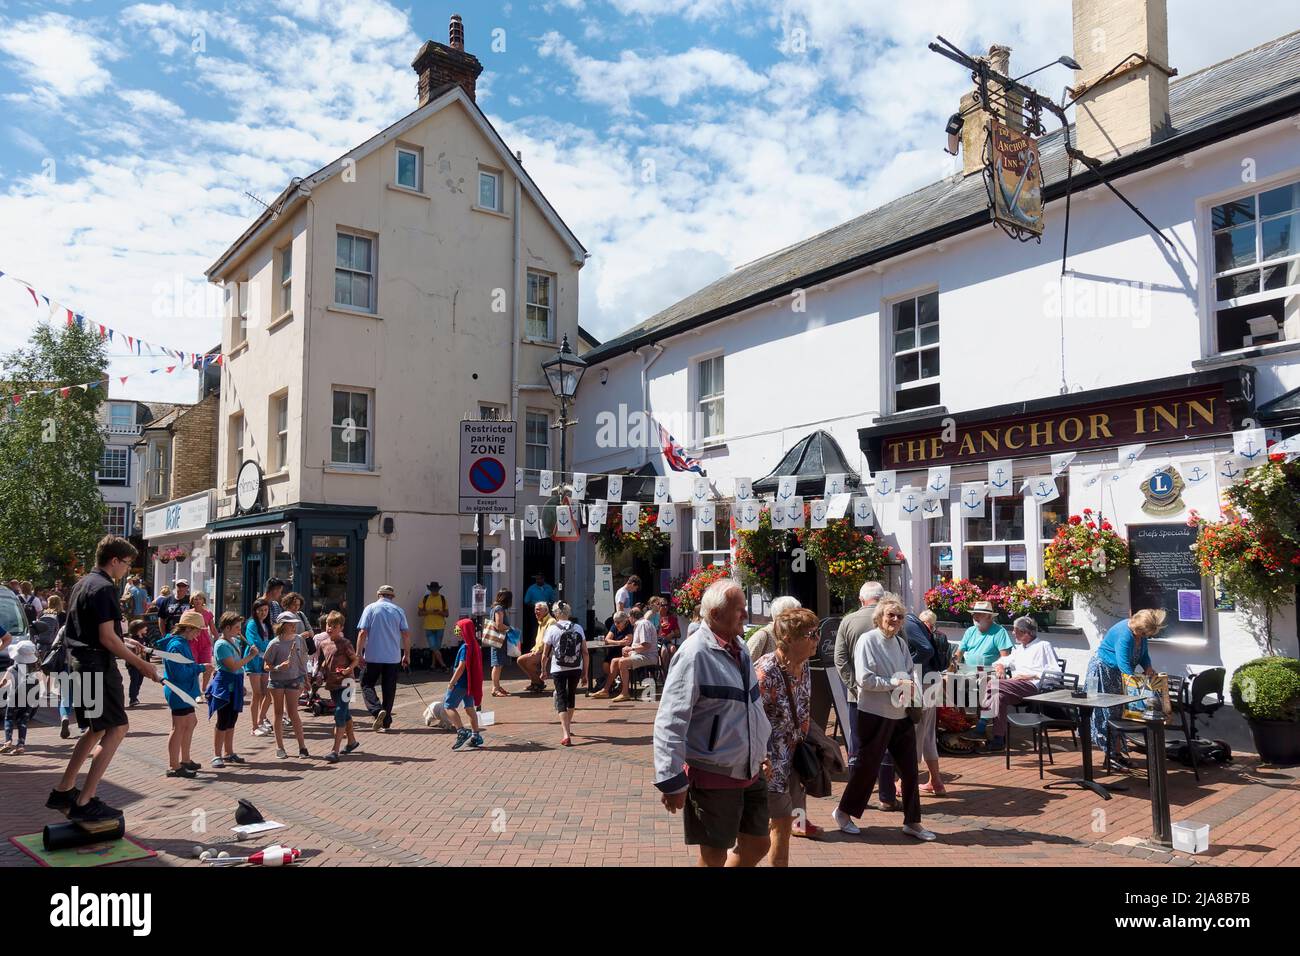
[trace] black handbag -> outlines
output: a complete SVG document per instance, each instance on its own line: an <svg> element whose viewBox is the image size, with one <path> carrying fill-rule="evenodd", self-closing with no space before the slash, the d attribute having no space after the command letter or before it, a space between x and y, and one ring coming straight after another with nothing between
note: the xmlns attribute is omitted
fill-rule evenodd
<svg viewBox="0 0 1300 956"><path fill-rule="evenodd" d="M792 769L805 786L819 777L821 772L821 764L817 751L802 735L794 747L791 757ZM797 711L788 674L777 664L778 669L782 675L792 719L797 725L798 721Z"/></svg>

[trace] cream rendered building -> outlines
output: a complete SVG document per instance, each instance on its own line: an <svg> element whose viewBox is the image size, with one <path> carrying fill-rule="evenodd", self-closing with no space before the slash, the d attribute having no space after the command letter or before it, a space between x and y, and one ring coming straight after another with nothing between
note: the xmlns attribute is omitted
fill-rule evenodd
<svg viewBox="0 0 1300 956"><path fill-rule="evenodd" d="M342 608L350 629L381 583L392 583L418 634L414 611L428 581L440 581L453 615L467 603L473 563L473 519L458 516L458 422L493 415L518 421L518 463L558 467L557 405L539 368L565 337L578 344L578 274L587 254L474 102L474 85L482 66L464 50L459 18L453 18L451 44L427 42L413 64L419 78L420 105L414 112L305 179L296 179L206 272L223 289L228 306L223 338L217 513L209 532L220 607L244 612L272 573L306 596L310 616ZM490 589L507 585L521 596L527 574L539 567L554 581L550 542L511 543L505 535L489 535ZM236 501L236 480L243 466L248 500ZM520 493L519 508L536 499L535 482Z"/></svg>

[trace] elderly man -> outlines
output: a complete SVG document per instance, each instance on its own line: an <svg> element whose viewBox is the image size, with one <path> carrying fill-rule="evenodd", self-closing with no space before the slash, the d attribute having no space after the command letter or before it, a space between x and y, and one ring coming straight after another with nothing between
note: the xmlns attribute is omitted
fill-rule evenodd
<svg viewBox="0 0 1300 956"><path fill-rule="evenodd" d="M771 770L765 755L771 731L748 652L741 638L746 615L745 594L735 580L717 580L706 590L701 605L703 623L692 639L685 642L673 658L656 717L654 733L655 786L662 792L662 802L671 814L683 809L686 844L699 846L701 866L756 866L770 849L766 775Z"/></svg>
<svg viewBox="0 0 1300 956"><path fill-rule="evenodd" d="M367 688L373 696L376 682L381 683L382 700L378 707L369 710L374 718L373 729L378 732L386 732L391 728L399 668L409 668L410 650L409 626L405 612L394 600L395 590L390 584L378 588L376 600L364 609L358 622L356 656L366 662L362 678L363 697Z"/></svg>
<svg viewBox="0 0 1300 956"><path fill-rule="evenodd" d="M174 582L174 591L172 595L159 599L156 604L160 634L165 635L172 631L182 614L190 608L190 599L189 583L184 579L179 579Z"/></svg>
<svg viewBox="0 0 1300 956"><path fill-rule="evenodd" d="M860 637L874 628L873 619L874 609L886 592L881 582L866 581L859 590L860 608L844 616L837 630L834 649L834 660L838 674L843 682L850 709L849 718L843 722L848 754L848 764L850 769L856 764L857 744L855 733L855 722L857 686L854 675L853 653L857 642Z"/></svg>
<svg viewBox="0 0 1300 956"><path fill-rule="evenodd" d="M549 627L556 622L546 601L539 600L534 603L537 639L533 650L528 653L520 655L516 662L530 680L527 690L538 693L545 693L545 677L542 671L542 661L544 654L544 640Z"/></svg>
<svg viewBox="0 0 1300 956"><path fill-rule="evenodd" d="M973 624L965 632L957 650L953 656L956 662L972 667L990 667L1001 658L1005 658L1010 653L1012 646L1011 638L1000 624L995 624L995 610L989 601L979 601L972 606L971 613ZM983 738L986 732L986 720L981 718L968 738Z"/></svg>
<svg viewBox="0 0 1300 956"><path fill-rule="evenodd" d="M1001 750L1005 744L1008 709L1030 696L1062 685L1056 653L1049 642L1039 638L1035 619L1024 615L1013 622L1014 648L995 663L994 670L997 680L989 684L985 706L993 712L993 735L989 743L989 750Z"/></svg>

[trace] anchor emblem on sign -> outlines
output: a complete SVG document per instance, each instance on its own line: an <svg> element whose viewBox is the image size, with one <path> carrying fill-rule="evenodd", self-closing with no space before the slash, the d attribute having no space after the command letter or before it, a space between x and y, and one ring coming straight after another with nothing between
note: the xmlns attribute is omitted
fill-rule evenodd
<svg viewBox="0 0 1300 956"><path fill-rule="evenodd" d="M825 517L826 512L826 508L822 506L818 506L813 509L812 513L815 520L820 521Z"/></svg>
<svg viewBox="0 0 1300 956"><path fill-rule="evenodd" d="M906 500L907 504L904 506L903 510L908 513L912 513L918 510L918 508L912 505L916 497L913 493L906 496Z"/></svg>
<svg viewBox="0 0 1300 956"><path fill-rule="evenodd" d="M946 483L940 476L936 476L937 484L930 484L930 490L937 492L942 492L946 487Z"/></svg>
<svg viewBox="0 0 1300 956"><path fill-rule="evenodd" d="M1039 481L1037 488L1037 497L1045 497L1050 494L1048 483L1044 481Z"/></svg>
<svg viewBox="0 0 1300 956"><path fill-rule="evenodd" d="M974 510L977 506L979 502L979 497L973 489L971 489L967 492L969 500L965 503L969 509Z"/></svg>
<svg viewBox="0 0 1300 956"><path fill-rule="evenodd" d="M1227 478L1234 478L1240 474L1242 470L1238 469L1234 470L1233 462L1230 460L1224 461L1224 468L1220 473L1221 476Z"/></svg>
<svg viewBox="0 0 1300 956"><path fill-rule="evenodd" d="M995 470L995 479L992 483L993 486L997 488L1004 488L1009 484L1009 480L1001 480L1004 473L1004 469L1000 467Z"/></svg>
<svg viewBox="0 0 1300 956"><path fill-rule="evenodd" d="M839 481L832 479L830 486L830 494L838 494L840 491L840 485Z"/></svg>
<svg viewBox="0 0 1300 956"><path fill-rule="evenodd" d="M940 502L936 499L931 499L923 502L923 511L927 514L931 514L935 513L939 510Z"/></svg>
<svg viewBox="0 0 1300 956"><path fill-rule="evenodd" d="M660 514L659 523L663 526L667 527L672 525L674 521L673 511L669 510Z"/></svg>
<svg viewBox="0 0 1300 956"><path fill-rule="evenodd" d="M752 504L747 506L745 513L746 522L752 522L758 517Z"/></svg>
<svg viewBox="0 0 1300 956"><path fill-rule="evenodd" d="M788 519L791 521L798 521L802 514L802 506L798 503L789 505L787 511Z"/></svg>
<svg viewBox="0 0 1300 956"><path fill-rule="evenodd" d="M882 495L887 495L891 493L892 489L891 490L889 479L885 478L880 481L877 486L877 494Z"/></svg>
<svg viewBox="0 0 1300 956"><path fill-rule="evenodd" d="M1195 484L1205 479L1209 475L1198 466L1193 466L1190 478L1192 483Z"/></svg>

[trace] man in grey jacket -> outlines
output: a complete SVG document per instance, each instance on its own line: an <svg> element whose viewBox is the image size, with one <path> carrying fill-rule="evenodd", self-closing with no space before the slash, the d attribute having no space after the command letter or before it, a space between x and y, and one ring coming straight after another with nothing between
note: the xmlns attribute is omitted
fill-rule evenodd
<svg viewBox="0 0 1300 956"><path fill-rule="evenodd" d="M655 786L663 793L662 802L671 814L683 809L686 844L698 845L702 866L756 866L769 850L766 775L771 771L766 756L771 727L759 695L756 677L742 637L746 611L744 593L735 580L721 580L708 587L701 602L703 623L672 657L655 721L654 738Z"/></svg>
<svg viewBox="0 0 1300 956"><path fill-rule="evenodd" d="M859 638L873 629L874 608L885 594L885 589L880 582L866 581L859 590L860 608L848 614L842 619L836 634L834 657L836 668L844 684L851 714L844 728L850 769L856 765L857 743L855 734L857 687L854 672L854 650Z"/></svg>

